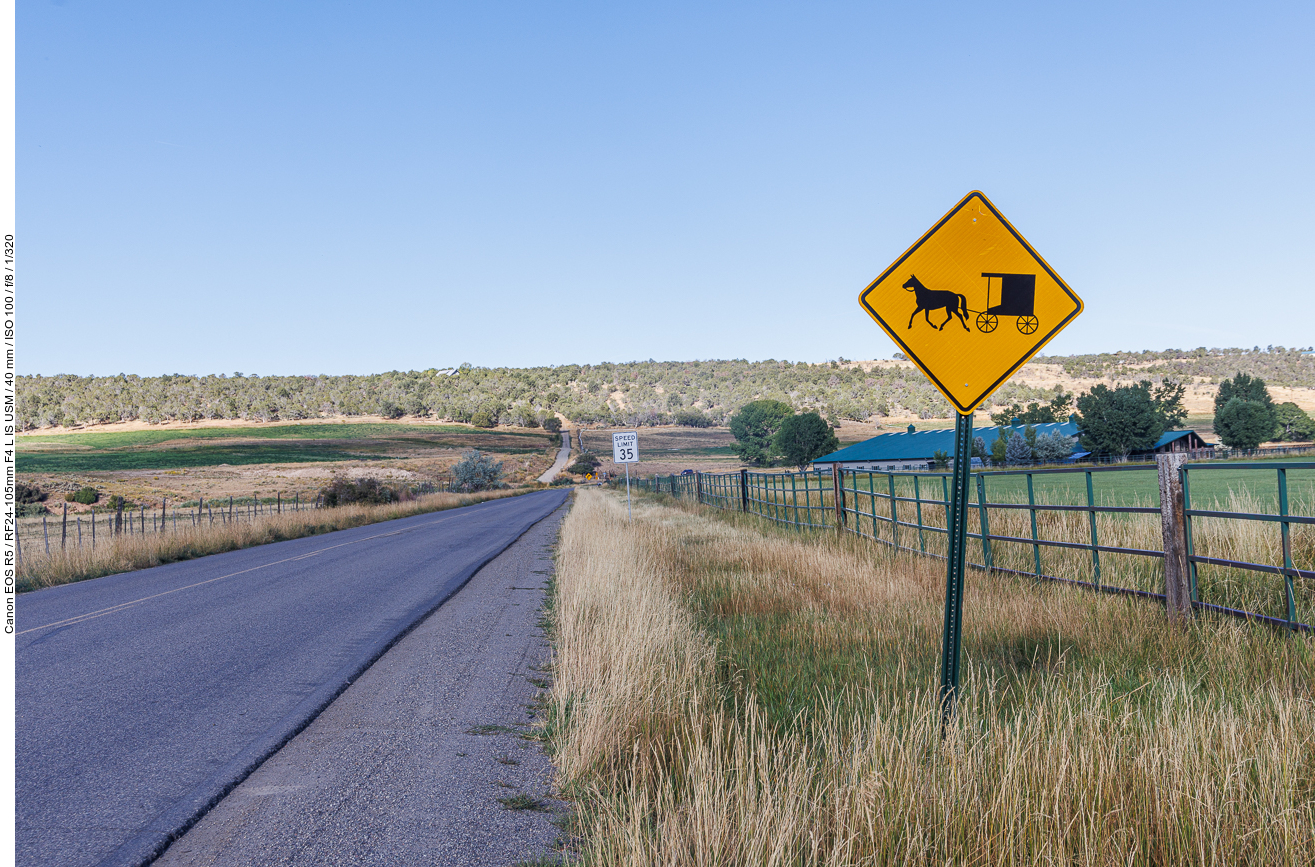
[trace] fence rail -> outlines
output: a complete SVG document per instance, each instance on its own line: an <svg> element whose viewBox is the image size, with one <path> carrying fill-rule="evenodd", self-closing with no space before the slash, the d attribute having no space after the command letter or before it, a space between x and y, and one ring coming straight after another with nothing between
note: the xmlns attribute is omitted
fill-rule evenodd
<svg viewBox="0 0 1315 867"><path fill-rule="evenodd" d="M973 471L969 491L970 565L977 568L1166 602L1172 609L1180 558L1191 607L1302 631L1315 631L1315 502L1315 462L1188 463L1183 455L1165 455L1154 465ZM950 473L858 470L771 473L743 470L736 473L692 473L635 480L638 489L693 500L720 509L740 511L798 530L834 528L898 549L944 558L948 533L945 520L950 494ZM1212 508L1193 508L1193 485L1216 491ZM1273 512L1249 508L1271 484ZM1294 477L1303 492L1291 497ZM1220 492L1233 507L1220 509Z"/></svg>

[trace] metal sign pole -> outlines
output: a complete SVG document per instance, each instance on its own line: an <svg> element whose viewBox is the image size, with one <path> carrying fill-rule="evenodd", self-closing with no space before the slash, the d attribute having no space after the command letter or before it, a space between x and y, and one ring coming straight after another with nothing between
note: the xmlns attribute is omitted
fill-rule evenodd
<svg viewBox="0 0 1315 867"><path fill-rule="evenodd" d="M962 607L966 546L967 499L971 466L972 413L958 415L956 424L953 475L953 494L947 521L948 541L947 584L944 625L940 693L942 716L942 735L946 725L953 716L959 683Z"/></svg>
<svg viewBox="0 0 1315 867"><path fill-rule="evenodd" d="M629 467L629 463L625 464L626 469L627 491L627 507L628 521L632 520L630 484Z"/></svg>

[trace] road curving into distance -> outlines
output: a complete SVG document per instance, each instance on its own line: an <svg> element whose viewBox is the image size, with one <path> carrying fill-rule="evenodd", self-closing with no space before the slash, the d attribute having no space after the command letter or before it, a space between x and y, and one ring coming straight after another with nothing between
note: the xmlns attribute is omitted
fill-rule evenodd
<svg viewBox="0 0 1315 867"><path fill-rule="evenodd" d="M561 432L563 440L557 458L547 471L539 477L538 481L546 484L551 482L560 472L566 468L570 456L571 448L570 432L565 430Z"/></svg>
<svg viewBox="0 0 1315 867"><path fill-rule="evenodd" d="M16 852L18 865L144 865L263 761L304 727L381 654L464 584L476 571L565 501L565 491L546 491L26 593L18 599L16 649Z"/></svg>

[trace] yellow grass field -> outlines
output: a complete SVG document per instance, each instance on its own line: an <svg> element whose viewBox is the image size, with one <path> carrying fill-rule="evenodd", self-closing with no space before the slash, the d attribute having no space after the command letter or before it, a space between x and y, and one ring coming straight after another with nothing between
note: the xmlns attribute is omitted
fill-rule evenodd
<svg viewBox="0 0 1315 867"><path fill-rule="evenodd" d="M1180 630L1153 604L994 575L970 574L965 596L963 683L959 713L942 740L936 695L944 588L943 564L829 532L801 533L773 528L756 518L641 496L628 524L623 495L584 489L563 526L551 613L556 652L550 728L563 787L580 803L579 856L590 865L1208 865L1315 864L1315 638L1203 616Z"/></svg>

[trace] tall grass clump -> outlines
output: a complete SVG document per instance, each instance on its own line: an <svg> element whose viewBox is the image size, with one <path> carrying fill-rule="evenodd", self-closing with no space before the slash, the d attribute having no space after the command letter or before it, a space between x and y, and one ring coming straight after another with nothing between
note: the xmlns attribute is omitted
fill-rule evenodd
<svg viewBox="0 0 1315 867"><path fill-rule="evenodd" d="M1315 864L1315 668L1312 638L1200 615L1184 629L1168 625L1162 611L1140 600L1106 596L1020 578L970 573L965 595L963 682L958 714L943 738L936 696L944 589L943 564L830 532L797 533L748 517L640 497L628 526L623 504L606 492L585 490L563 527L554 624L558 643L553 698L560 777L582 806L581 856L585 864L651 865L1048 864L1060 865Z"/></svg>
<svg viewBox="0 0 1315 867"><path fill-rule="evenodd" d="M132 535L103 536L93 548L89 545L53 549L50 554L30 553L26 545L15 585L22 592L270 543L326 533L521 494L526 490L507 490L468 494L436 493L382 505L365 503L305 511L283 512L230 523L204 523L161 532Z"/></svg>

